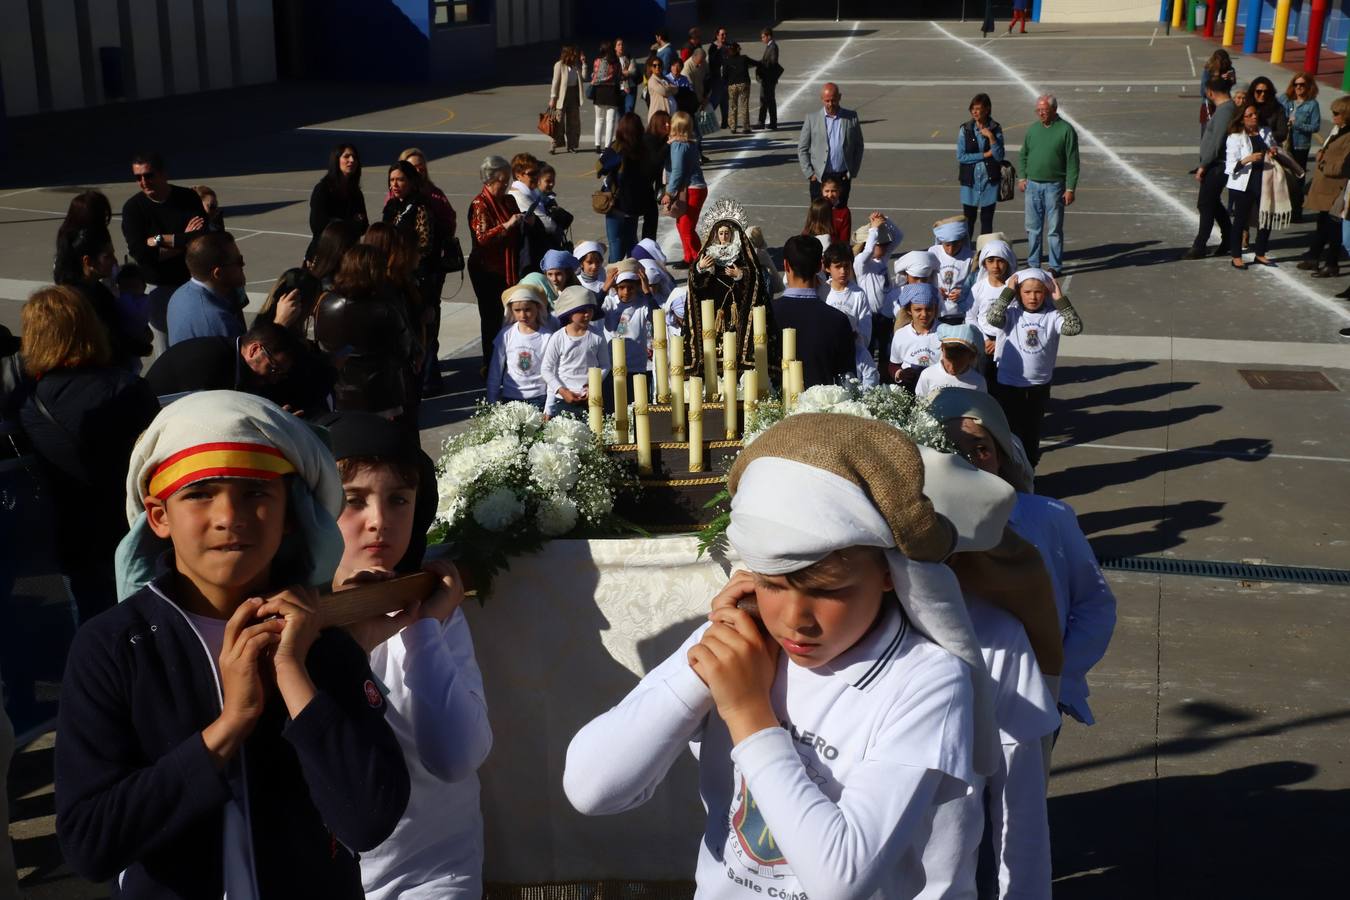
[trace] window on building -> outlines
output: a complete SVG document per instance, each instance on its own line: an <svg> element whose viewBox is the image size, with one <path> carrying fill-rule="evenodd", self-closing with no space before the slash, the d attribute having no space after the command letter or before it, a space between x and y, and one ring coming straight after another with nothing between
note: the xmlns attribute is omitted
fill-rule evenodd
<svg viewBox="0 0 1350 900"><path fill-rule="evenodd" d="M432 0L432 19L434 26L443 27L472 23L474 19L474 3L470 0Z"/></svg>

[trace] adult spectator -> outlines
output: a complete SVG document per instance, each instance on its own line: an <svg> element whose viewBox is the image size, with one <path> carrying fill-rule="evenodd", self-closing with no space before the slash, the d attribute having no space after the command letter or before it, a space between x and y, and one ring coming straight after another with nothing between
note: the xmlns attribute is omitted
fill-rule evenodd
<svg viewBox="0 0 1350 900"><path fill-rule="evenodd" d="M523 227L524 239L519 258L519 268L522 273L537 270L538 265L549 246L549 228L543 223L554 224L541 209L541 198L537 190L540 171L540 161L530 153L518 153L511 160L513 182L507 191L526 218Z"/></svg>
<svg viewBox="0 0 1350 900"><path fill-rule="evenodd" d="M675 224L683 246L683 265L686 267L695 261L701 248L701 244L695 229L707 192L694 135L693 119L688 113L681 111L672 118L668 142L670 157L669 176L662 193L661 202L667 209L676 208L679 212Z"/></svg>
<svg viewBox="0 0 1350 900"><path fill-rule="evenodd" d="M1032 268L1041 267L1042 253L1048 249L1048 269L1054 279L1060 277L1062 266L1064 209L1072 204L1079 175L1079 150L1077 133L1071 125L1058 116L1056 97L1045 93L1036 100L1036 113L1039 124L1029 127L1020 149L1020 167L1023 175L1018 187L1027 194L1025 218L1029 245L1027 265Z"/></svg>
<svg viewBox="0 0 1350 900"><path fill-rule="evenodd" d="M1279 94L1273 82L1268 77L1258 76L1252 80L1248 88L1248 102L1255 104L1259 111L1259 127L1269 130L1276 145L1281 145L1289 138L1289 123L1287 113L1281 103Z"/></svg>
<svg viewBox="0 0 1350 900"><path fill-rule="evenodd" d="M215 335L237 337L245 331L243 315L244 260L232 236L227 231L199 235L189 244L186 255L186 265L192 278L175 291L170 300L167 319L169 345L191 338Z"/></svg>
<svg viewBox="0 0 1350 900"><path fill-rule="evenodd" d="M685 73L685 62L680 59L676 59L666 77L667 82L674 88L675 92L671 100L673 108L671 112L672 116L678 112L687 112L691 117L697 113L698 105L698 100L693 83Z"/></svg>
<svg viewBox="0 0 1350 900"><path fill-rule="evenodd" d="M797 333L797 356L803 362L804 387L836 383L842 377L855 372L854 335L848 316L823 301L817 293L823 253L820 243L811 236L795 235L784 244L783 255L786 288L782 295L771 302L776 328L795 328Z"/></svg>
<svg viewBox="0 0 1350 900"><path fill-rule="evenodd" d="M457 228L457 213L447 196L430 178L426 156L422 150L415 148L404 149L399 158L412 164L422 179L424 199L431 210L436 223L436 248L429 270L430 281L425 290L427 340L423 343L426 360L422 370L424 390L439 392L443 387L443 379L437 362L439 350L438 338L441 318L440 300L447 274L447 263L454 245Z"/></svg>
<svg viewBox="0 0 1350 900"><path fill-rule="evenodd" d="M248 331L238 338L214 336L189 339L174 345L158 358L145 375L146 382L157 396L164 397L205 390L234 390L266 396L264 389L287 379L304 350L301 340L289 329L270 321L255 321Z"/></svg>
<svg viewBox="0 0 1350 900"><path fill-rule="evenodd" d="M1259 107L1249 102L1230 126L1227 138L1225 167L1229 174L1227 185L1230 198L1234 205L1234 216L1237 223L1260 222L1261 186L1263 179L1272 177L1268 169L1272 148L1264 141L1269 132L1262 128ZM1254 248L1256 262L1265 265L1274 265L1265 255L1271 231L1269 223L1257 226L1257 238ZM1246 269L1242 259L1242 237L1239 229L1234 228L1230 237L1231 266L1237 269Z"/></svg>
<svg viewBox="0 0 1350 900"><path fill-rule="evenodd" d="M122 212L122 230L128 253L139 265L146 283L153 286L148 295L150 318L156 349L162 351L167 345L167 310L171 295L190 278L184 252L190 234L204 229L206 224L199 196L189 188L170 184L165 160L155 152L136 154L132 160L132 173L141 190L125 202Z"/></svg>
<svg viewBox="0 0 1350 900"><path fill-rule="evenodd" d="M384 262L384 289L400 303L408 321L421 342L425 342L425 335L430 319L417 278L417 257L415 249L406 236L390 225L376 222L362 237L359 244L376 248Z"/></svg>
<svg viewBox="0 0 1350 900"><path fill-rule="evenodd" d="M700 47L694 50L685 66L684 73L689 79L693 87L697 102L693 116L696 141L698 147L701 165L711 161L703 153L703 131L699 123L699 115L707 107L709 100L709 89L707 56L704 48Z"/></svg>
<svg viewBox="0 0 1350 900"><path fill-rule="evenodd" d="M798 144L798 160L803 174L808 180L810 200L821 197L822 183L827 176L835 176L841 184L840 206L847 207L853 180L860 171L864 148L863 134L856 111L841 107L842 93L835 83L826 83L821 91L822 110L806 115Z"/></svg>
<svg viewBox="0 0 1350 900"><path fill-rule="evenodd" d="M1218 106L1208 98L1207 90L1210 78L1218 78L1227 81L1230 85L1226 92L1231 93L1232 85L1236 83L1236 74L1230 57L1226 50L1219 48L1214 51L1206 62L1201 71L1200 86L1201 101L1199 119L1203 138L1206 125Z"/></svg>
<svg viewBox="0 0 1350 900"><path fill-rule="evenodd" d="M116 258L110 234L102 224L95 224L66 231L60 236L55 271L55 283L73 288L88 302L105 329L108 339L112 363L139 373L141 358L151 353L153 344L147 328L135 334L120 312L118 299L104 283L111 277L116 266Z"/></svg>
<svg viewBox="0 0 1350 900"><path fill-rule="evenodd" d="M679 55L680 59L688 62L692 57L694 53L702 48L701 31L699 27L695 26L689 29L686 45L680 50Z"/></svg>
<svg viewBox="0 0 1350 900"><path fill-rule="evenodd" d="M415 342L402 302L389 286L382 254L374 247L358 244L345 255L333 290L321 300L315 322L315 335L321 349L327 354L339 374L333 391L337 410L360 410L377 413L391 418L401 416L413 399L412 361L418 357Z"/></svg>
<svg viewBox="0 0 1350 900"><path fill-rule="evenodd" d="M523 217L514 200L507 194L511 178L511 166L503 157L487 156L479 166L483 189L470 203L469 214L470 233L472 245L467 267L479 310L482 357L482 373L485 377L495 338L502 326L501 294L518 280Z"/></svg>
<svg viewBox="0 0 1350 900"><path fill-rule="evenodd" d="M1314 277L1338 277L1341 246L1341 222L1345 214L1342 198L1350 173L1350 132L1346 125L1350 114L1350 96L1341 96L1331 103L1333 129L1317 154L1311 186L1305 199L1304 209L1317 213L1317 225L1309 251L1298 265L1298 269L1312 269Z"/></svg>
<svg viewBox="0 0 1350 900"><path fill-rule="evenodd" d="M1029 12L1030 0L1013 0L1012 7L1012 14L1008 30L1009 35L1013 32L1014 27L1020 23L1020 33L1026 34L1026 24L1029 20Z"/></svg>
<svg viewBox="0 0 1350 900"><path fill-rule="evenodd" d="M562 47L559 59L554 63L547 109L558 111L561 128L555 136L553 145L550 149L550 155L565 147L568 153L575 153L579 147L580 131L580 107L583 85L585 78L583 57L575 45L569 44ZM620 55L621 67L624 59Z"/></svg>
<svg viewBox="0 0 1350 900"><path fill-rule="evenodd" d="M1202 259L1208 255L1206 246L1214 225L1218 225L1220 232L1220 244L1214 255L1221 255L1227 252L1231 222L1222 197L1227 180L1224 169L1226 135L1236 116L1236 109L1230 94L1234 83L1226 73L1221 72L1209 75L1205 89L1207 102L1213 104L1213 109L1206 119L1199 152L1199 165L1194 174L1199 186L1196 203L1199 214L1199 227L1191 248L1183 258L1190 260Z"/></svg>
<svg viewBox="0 0 1350 900"><path fill-rule="evenodd" d="M655 206L655 196L652 175L648 162L641 119L635 114L627 114L620 119L613 145L602 155L599 166L599 174L608 180L614 195L614 205L605 217L606 231L610 262L615 263L628 256L638 241L638 218Z"/></svg>
<svg viewBox="0 0 1350 900"><path fill-rule="evenodd" d="M402 235L415 260L414 277L420 299L419 308L426 310L439 305L440 236L439 227L427 198L422 177L410 162L403 160L392 165L388 170L389 196L382 214L382 221L391 226Z"/></svg>
<svg viewBox="0 0 1350 900"><path fill-rule="evenodd" d="M765 48L756 67L760 82L760 93L758 113L758 128L765 129L773 131L777 126L776 86L784 71L779 61L779 47L773 37L772 28L765 27L761 33L761 40Z"/></svg>
<svg viewBox="0 0 1350 900"><path fill-rule="evenodd" d="M1317 101L1318 85L1313 77L1303 72L1293 76L1281 102L1287 116L1291 154L1300 167L1306 170L1311 147L1312 136L1320 130L1321 124L1320 108ZM1302 221L1303 196L1306 186L1303 178L1291 180L1291 201L1293 222Z"/></svg>
<svg viewBox="0 0 1350 900"><path fill-rule="evenodd" d="M336 372L313 339L315 318L318 304L325 292L331 290L332 281L322 282L305 268L293 268L285 271L278 279L254 318L250 331L273 324L286 330L291 337L288 366L283 377L274 383L265 383L254 392L296 413L311 419L330 410L332 389L336 379ZM361 238L364 243L375 232L382 229L397 239L397 233L382 223L374 223ZM266 331L260 334L269 349L276 346ZM334 223L328 228L349 228L343 223ZM251 338L247 331L243 339L246 344Z"/></svg>
<svg viewBox="0 0 1350 900"><path fill-rule="evenodd" d="M653 188L653 198L657 197L663 191L667 172L670 164L670 148L668 143L672 116L666 111L657 111L652 116L643 135L646 166ZM656 240L660 218L658 204L654 202L643 215L642 230L643 239Z"/></svg>
<svg viewBox="0 0 1350 900"><path fill-rule="evenodd" d="M679 55L676 49L670 42L667 34L663 31L657 31L654 35L654 41L651 48L654 55L661 60L663 72L669 72L673 62Z"/></svg>
<svg viewBox="0 0 1350 900"><path fill-rule="evenodd" d="M20 412L20 421L48 475L56 513L56 544L61 572L67 577L82 622L117 602L113 562L118 543L126 532L125 481L132 446L160 408L147 382L123 368L112 365L106 333L90 305L69 286L40 289L27 302L22 310L24 368L35 383Z"/></svg>
<svg viewBox="0 0 1350 900"><path fill-rule="evenodd" d="M728 128L728 96L723 65L729 49L728 34L725 27L719 27L715 34L715 40L707 47L708 59L708 102L713 109L720 111L720 128L724 129Z"/></svg>
<svg viewBox="0 0 1350 900"><path fill-rule="evenodd" d="M329 223L320 235L312 256L306 263L306 268L319 282L321 290L330 290L342 257L348 249L356 244L361 235L353 224L346 221L339 220Z"/></svg>
<svg viewBox="0 0 1350 900"><path fill-rule="evenodd" d="M109 199L100 191L93 190L80 193L71 199L66 215L57 232L58 248L62 237L68 231L97 226L109 231L111 226L112 210Z"/></svg>
<svg viewBox="0 0 1350 900"><path fill-rule="evenodd" d="M663 65L659 58L653 58L648 59L645 83L648 112L647 121L649 125L659 113L671 114L672 98L677 90L665 77Z"/></svg>
<svg viewBox="0 0 1350 900"><path fill-rule="evenodd" d="M991 118L992 102L988 94L978 93L971 101L968 108L972 117L958 130L957 153L961 201L972 246L974 242L976 217L978 212L981 235L992 232L1005 151L1003 134L1000 124Z"/></svg>
<svg viewBox="0 0 1350 900"><path fill-rule="evenodd" d="M311 192L309 211L309 225L312 237L304 258L312 260L320 237L326 226L336 221L346 222L359 236L368 226L367 210L360 184L362 169L359 153L354 144L343 142L331 150L327 171Z"/></svg>
<svg viewBox="0 0 1350 900"><path fill-rule="evenodd" d="M739 43L731 43L722 59L722 68L725 81L730 111L729 118L729 127L732 134L751 134L749 123L749 100L751 84L750 68L757 63L743 54Z"/></svg>
<svg viewBox="0 0 1350 900"><path fill-rule="evenodd" d="M620 64L611 42L605 40L600 46L593 64L591 79L593 93L592 98L595 116L594 133L595 151L598 155L613 141L619 107L622 101L619 88L620 74Z"/></svg>

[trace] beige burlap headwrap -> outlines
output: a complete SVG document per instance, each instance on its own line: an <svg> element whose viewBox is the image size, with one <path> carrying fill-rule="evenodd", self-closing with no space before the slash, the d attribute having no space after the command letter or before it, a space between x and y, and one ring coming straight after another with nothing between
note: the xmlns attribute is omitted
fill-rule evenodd
<svg viewBox="0 0 1350 900"><path fill-rule="evenodd" d="M936 513L931 502L924 494L924 463L917 446L895 428L879 421L828 413L806 413L788 417L756 438L737 458L728 477L729 492L735 495L742 474L754 460L764 457L791 459L838 475L860 487L871 499L891 529L898 549L911 560L941 562L956 548L956 534L952 524Z"/></svg>

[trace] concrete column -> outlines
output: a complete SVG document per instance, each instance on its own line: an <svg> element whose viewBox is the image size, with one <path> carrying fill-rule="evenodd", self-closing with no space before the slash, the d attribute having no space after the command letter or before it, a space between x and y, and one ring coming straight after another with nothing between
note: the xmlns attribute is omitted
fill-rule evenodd
<svg viewBox="0 0 1350 900"><path fill-rule="evenodd" d="M1283 62L1287 37L1289 16L1292 0L1277 0L1276 12L1273 27L1273 41L1270 58L1271 63L1279 64Z"/></svg>
<svg viewBox="0 0 1350 900"><path fill-rule="evenodd" d="M1173 6L1171 28L1176 29L1181 27L1186 4L1186 0L1174 0Z"/></svg>
<svg viewBox="0 0 1350 900"><path fill-rule="evenodd" d="M1322 47L1328 9L1328 0L1312 0L1311 5L1307 38L1307 46L1303 69L1307 75L1315 77L1320 66L1320 54Z"/></svg>
<svg viewBox="0 0 1350 900"><path fill-rule="evenodd" d="M1206 18L1202 36L1213 38L1216 26L1220 0L1206 0L1207 5L1206 12Z"/></svg>
<svg viewBox="0 0 1350 900"><path fill-rule="evenodd" d="M1249 0L1246 21L1244 25L1244 34L1243 53L1251 54L1256 52L1259 44L1260 23L1263 6L1262 0Z"/></svg>
<svg viewBox="0 0 1350 900"><path fill-rule="evenodd" d="M1227 0L1227 4L1225 16L1225 21L1222 44L1225 48L1234 45L1238 12L1239 0Z"/></svg>

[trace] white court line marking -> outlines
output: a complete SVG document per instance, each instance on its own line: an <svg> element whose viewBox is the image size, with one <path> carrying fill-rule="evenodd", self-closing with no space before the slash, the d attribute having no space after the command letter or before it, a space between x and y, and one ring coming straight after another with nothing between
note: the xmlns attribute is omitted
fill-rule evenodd
<svg viewBox="0 0 1350 900"><path fill-rule="evenodd" d="M1060 115L1076 129L1081 143L1085 142L1094 146L1128 178L1134 180L1139 187L1172 209L1193 227L1198 228L1198 214L1148 179L1141 177L1137 171L1089 130L1067 113L1061 111ZM1281 283L1288 293L1302 296L1332 313L1342 321L1350 322L1350 312L1342 308L1329 299L1317 293L1282 269L1262 266L1259 270L1259 277L1272 278ZM1038 97L1040 92L1019 73L997 56L952 34L936 22L931 22L934 28L950 39L983 56L1021 84L1032 98Z"/></svg>
<svg viewBox="0 0 1350 900"><path fill-rule="evenodd" d="M33 213L59 217L65 217L65 212L56 212L44 210L7 206L0 206L0 210Z"/></svg>
<svg viewBox="0 0 1350 900"><path fill-rule="evenodd" d="M1075 215L1136 218L1148 217L1172 218L1172 213L1091 211L1076 210ZM874 206L879 211L918 212L939 212L950 213L950 207L896 207ZM801 209L801 204L779 204L743 202L740 204L747 208L784 209ZM1024 217L1024 211L1013 209L997 209L994 215L1006 215ZM879 191L885 188L869 187L873 191Z"/></svg>
<svg viewBox="0 0 1350 900"><path fill-rule="evenodd" d="M1279 459L1341 463L1350 463L1350 458L1345 458L1273 453L1263 453L1251 450L1241 451L1221 451L1198 448L1167 448L1088 443L1059 442L1059 443L1042 443L1042 450L1053 450L1079 447L1083 448L1144 453L1171 453L1197 455L1219 458L1236 458Z"/></svg>
<svg viewBox="0 0 1350 900"><path fill-rule="evenodd" d="M42 187L29 187L31 188L11 191L0 195L0 199L6 198L32 192L42 190Z"/></svg>
<svg viewBox="0 0 1350 900"><path fill-rule="evenodd" d="M1149 47L1153 46L1156 39L1158 32L1156 26L1149 40Z"/></svg>
<svg viewBox="0 0 1350 900"><path fill-rule="evenodd" d="M1048 35L1044 36L1018 35L1017 39L1011 42L1015 45L1024 43L1052 41L1142 41L1148 40L1152 43L1149 35L1088 36L1058 36ZM854 39L859 42L915 42L928 41L928 38L905 36L859 36ZM807 38L794 38L789 30L783 29L778 36L795 44L832 41L838 39L825 37ZM988 40L1000 40L1009 34L1005 31ZM793 20L793 24L806 24L808 20ZM831 20L828 24L836 24Z"/></svg>
<svg viewBox="0 0 1350 900"><path fill-rule="evenodd" d="M239 230L253 232L249 237L256 236L260 234L295 237L300 238L311 239L313 235L293 232L256 229L243 225L236 227L231 227L231 231ZM228 207L225 207L225 212L228 212Z"/></svg>
<svg viewBox="0 0 1350 900"><path fill-rule="evenodd" d="M1188 43L1185 47L1192 76L1195 77L1197 73L1195 68L1193 56L1189 45Z"/></svg>
<svg viewBox="0 0 1350 900"><path fill-rule="evenodd" d="M1021 82L1009 79L842 79L834 82L841 86L937 87L968 86L1019 86ZM1042 82L1043 87L1147 86L1183 87L1191 82L1180 79L1163 80L1141 79L1055 79ZM807 79L781 79L782 84L810 84Z"/></svg>

